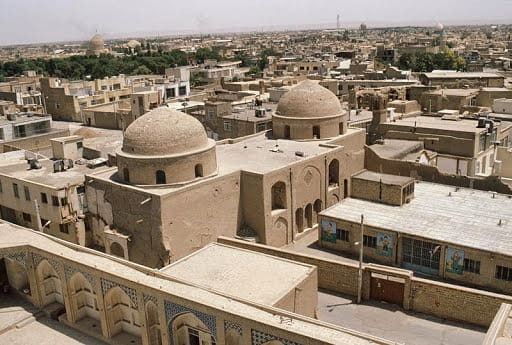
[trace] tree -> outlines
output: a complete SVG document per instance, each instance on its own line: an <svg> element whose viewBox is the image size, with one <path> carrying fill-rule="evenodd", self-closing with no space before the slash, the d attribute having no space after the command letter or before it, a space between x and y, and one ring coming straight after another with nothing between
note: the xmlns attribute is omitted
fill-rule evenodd
<svg viewBox="0 0 512 345"><path fill-rule="evenodd" d="M138 66L136 69L135 68L131 74L136 75L147 75L152 74L152 72L149 68L144 65L140 65L142 66Z"/></svg>

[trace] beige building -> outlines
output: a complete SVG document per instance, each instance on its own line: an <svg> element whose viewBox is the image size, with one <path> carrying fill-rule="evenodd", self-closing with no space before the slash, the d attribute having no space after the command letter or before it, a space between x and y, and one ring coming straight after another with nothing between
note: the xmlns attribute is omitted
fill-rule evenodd
<svg viewBox="0 0 512 345"><path fill-rule="evenodd" d="M419 79L423 85L433 86L437 86L437 85L448 88L459 88L468 87L472 88L487 87L495 87L500 88L504 87L504 83L505 77L496 73L474 72L464 72L442 71L433 71L435 72L421 74Z"/></svg>
<svg viewBox="0 0 512 345"><path fill-rule="evenodd" d="M367 172L354 178L359 182L352 181L353 196L320 213L322 228L319 241L322 247L345 252L357 256L360 249L355 243L361 239L361 214L364 214L364 232L363 236L364 260L391 266L400 267L455 282L459 284L484 288L488 290L510 293L512 285L512 251L509 240L512 212L511 199L506 195L424 182L415 183L411 178Z"/></svg>
<svg viewBox="0 0 512 345"><path fill-rule="evenodd" d="M457 116L439 117L420 116L379 124L379 133L382 138L419 141L424 141L424 148L437 153L436 165L441 172L452 174L472 176L478 175L487 176L491 174L495 158L495 143L500 142L509 144L511 125L505 122L495 122L485 119L481 122L461 119Z"/></svg>
<svg viewBox="0 0 512 345"><path fill-rule="evenodd" d="M117 152L117 167L102 173L87 175L86 179L89 216L93 231L93 243L105 247L106 251L152 267L160 267L177 260L213 241L219 236L240 237L280 247L316 228L318 212L348 196L350 176L363 169L365 130L346 128L347 117L336 97L326 89L308 80L292 90L281 99L273 119L274 132L218 142L208 139L201 123L190 116L170 109L158 108L134 121L125 132L123 148Z"/></svg>
<svg viewBox="0 0 512 345"><path fill-rule="evenodd" d="M59 120L83 122L82 109L94 105L118 101L124 99L129 99L132 92L132 88L126 84L125 78L122 76L89 81L81 81L65 82L56 78L41 78L41 88L47 108L48 113L51 114L54 120Z"/></svg>

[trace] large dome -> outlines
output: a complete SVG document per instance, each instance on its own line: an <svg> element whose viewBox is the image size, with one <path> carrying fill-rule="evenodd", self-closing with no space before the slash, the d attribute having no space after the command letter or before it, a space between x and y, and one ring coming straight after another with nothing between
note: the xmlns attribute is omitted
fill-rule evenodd
<svg viewBox="0 0 512 345"><path fill-rule="evenodd" d="M203 125L193 117L184 113L165 107L161 107L155 109L144 115L138 118L126 129L123 142L122 152L130 155L153 156L166 156L181 155L198 151L202 149L206 149L210 146Z"/></svg>
<svg viewBox="0 0 512 345"><path fill-rule="evenodd" d="M275 114L282 117L301 118L314 118L340 116L344 113L340 102L336 96L330 91L316 82L309 80L305 80L293 88L287 93L281 97Z"/></svg>
<svg viewBox="0 0 512 345"><path fill-rule="evenodd" d="M91 38L91 39L89 43L90 47L91 50L96 51L103 50L104 48L104 42L101 36L97 34Z"/></svg>

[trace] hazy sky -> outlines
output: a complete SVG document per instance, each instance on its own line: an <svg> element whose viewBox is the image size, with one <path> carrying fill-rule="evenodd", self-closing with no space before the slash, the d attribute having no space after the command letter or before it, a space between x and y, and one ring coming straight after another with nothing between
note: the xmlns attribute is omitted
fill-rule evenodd
<svg viewBox="0 0 512 345"><path fill-rule="evenodd" d="M512 23L512 0L351 0L250 0L84 0L0 0L0 45L39 42L49 42L71 40L85 40L91 37L96 31L106 38L124 37L130 35L185 33L205 33L215 31L258 29L268 29L274 26L286 27L291 29L319 25L335 27L336 14L340 14L342 26L354 26L363 21L371 25L405 25L410 24L433 25L440 21L445 24L482 23Z"/></svg>

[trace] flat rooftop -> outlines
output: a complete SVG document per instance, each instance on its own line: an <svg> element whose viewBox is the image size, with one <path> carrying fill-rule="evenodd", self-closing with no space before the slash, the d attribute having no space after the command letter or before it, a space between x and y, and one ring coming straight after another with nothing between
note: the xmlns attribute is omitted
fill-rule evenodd
<svg viewBox="0 0 512 345"><path fill-rule="evenodd" d="M234 171L241 170L262 174L285 167L296 162L327 153L333 148L321 146L321 144L328 144L330 140L298 141L268 138L266 133L262 133L256 136L250 137L232 144L225 143L217 145L217 157L219 174L226 174ZM346 136L352 134L359 132L359 129L348 129ZM304 152L304 157L297 156L295 152Z"/></svg>
<svg viewBox="0 0 512 345"><path fill-rule="evenodd" d="M420 151L425 147L422 141L403 140L393 139L384 139L382 144L374 144L369 147L382 158L391 159L402 159L411 153Z"/></svg>
<svg viewBox="0 0 512 345"><path fill-rule="evenodd" d="M402 186L414 181L414 179L410 177L378 173L366 170L356 175L352 176L353 179L357 179L375 182L381 182L387 185L398 185Z"/></svg>
<svg viewBox="0 0 512 345"><path fill-rule="evenodd" d="M6 116L0 116L0 126L9 125L16 125L26 123L31 123L45 121L51 121L51 117L50 115L46 115L23 113L20 113L16 114L16 118L13 120L8 120Z"/></svg>
<svg viewBox="0 0 512 345"><path fill-rule="evenodd" d="M452 78L457 79L468 78L472 79L481 78L505 78L500 75L495 73L481 72L434 72L432 73L424 73L425 76L431 79L439 78L442 79Z"/></svg>
<svg viewBox="0 0 512 345"><path fill-rule="evenodd" d="M29 169L29 165L25 159L20 156L19 158L20 162L16 163L12 160L12 164L0 166L0 175L6 175L19 180L25 180L34 183L36 183L60 189L64 188L69 185L75 185L83 183L85 180L85 174L89 174L105 168L106 167L99 167L95 169L88 168L84 163L84 165L74 164L74 167L66 171L54 173L53 170L53 160L45 159L40 159L39 162L43 167L40 169ZM2 159L2 155L0 155L0 160Z"/></svg>
<svg viewBox="0 0 512 345"><path fill-rule="evenodd" d="M286 294L309 276L315 270L314 266L304 264L247 250L232 247L220 244L214 243L160 270L164 274L176 279L180 279L208 289L212 289L247 300L267 305L273 305L281 299Z"/></svg>
<svg viewBox="0 0 512 345"><path fill-rule="evenodd" d="M254 106L242 105L238 105L233 108L232 114L221 117L227 119L232 119L246 121L251 122L272 121L272 115L277 108L277 103L264 103L261 107ZM258 117L255 115L256 109L261 109L265 110L265 117Z"/></svg>
<svg viewBox="0 0 512 345"><path fill-rule="evenodd" d="M500 254L512 257L512 197L500 194L493 194L489 192L465 188L459 188L457 192L455 187L425 182L420 182L415 185L415 198L409 203L399 207L351 198L345 199L339 203L325 210L320 214L325 216L359 223L361 214L364 214L365 224L374 227L421 237L435 241L450 243L456 246L461 246Z"/></svg>
<svg viewBox="0 0 512 345"><path fill-rule="evenodd" d="M482 132L486 130L485 128L477 128L478 122L474 120L462 119L457 121L449 120L444 120L440 117L421 116L399 119L394 122L388 122L382 125L393 127L414 127L422 129L445 130L463 132L478 133Z"/></svg>

